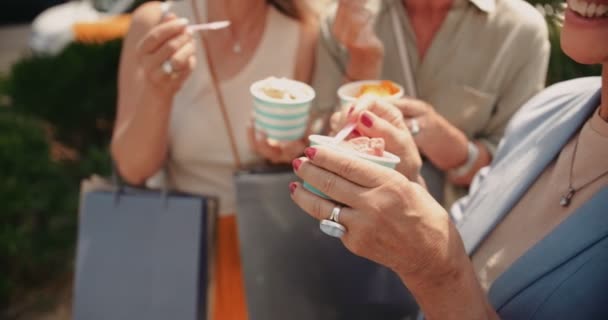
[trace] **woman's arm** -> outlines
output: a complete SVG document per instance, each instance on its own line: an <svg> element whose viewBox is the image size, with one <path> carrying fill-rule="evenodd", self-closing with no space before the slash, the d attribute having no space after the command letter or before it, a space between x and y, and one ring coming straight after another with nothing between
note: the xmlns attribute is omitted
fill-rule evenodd
<svg viewBox="0 0 608 320"><path fill-rule="evenodd" d="M167 150L167 137L172 100L175 94L194 67L194 46L191 35L184 30L188 22L169 13L161 22L161 10L160 3L152 2L143 5L135 11L130 30L124 42L120 63L118 86L119 91L117 117L111 147L112 155L122 177L132 184L140 184L160 169L165 161ZM165 60L170 60L175 73L169 76L163 72L161 66Z"/></svg>
<svg viewBox="0 0 608 320"><path fill-rule="evenodd" d="M379 166L369 161L342 154L326 147L313 147L306 150L307 157L294 161L294 172L303 180L344 206L341 210L339 221L347 231L341 239L345 246L354 253L389 267L398 274L416 299L428 319L494 319L498 318L476 278L472 264L466 253L459 233L444 210L423 187L408 180L391 169ZM293 200L305 211L319 220L328 218L336 204L309 192L299 183L294 183L289 187Z"/></svg>

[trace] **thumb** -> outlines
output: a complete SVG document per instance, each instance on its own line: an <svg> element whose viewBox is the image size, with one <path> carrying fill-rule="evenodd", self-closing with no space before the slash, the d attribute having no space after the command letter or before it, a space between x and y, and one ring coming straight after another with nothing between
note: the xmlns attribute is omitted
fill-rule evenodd
<svg viewBox="0 0 608 320"><path fill-rule="evenodd" d="M423 115L427 110L427 105L423 101L415 99L409 98L401 98L393 103L402 113L404 117L408 118L413 117L417 117Z"/></svg>

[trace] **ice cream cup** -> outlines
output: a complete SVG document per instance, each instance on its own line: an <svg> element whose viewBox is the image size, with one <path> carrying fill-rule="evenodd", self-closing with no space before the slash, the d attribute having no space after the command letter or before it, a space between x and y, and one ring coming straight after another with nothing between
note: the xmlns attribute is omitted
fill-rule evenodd
<svg viewBox="0 0 608 320"><path fill-rule="evenodd" d="M381 84L385 80L362 80L360 81L352 82L344 84L338 89L337 94L340 100L340 104L343 108L349 106L361 98L357 96L362 86L365 85L377 85ZM404 96L404 92L403 87L396 83L391 81L392 84L400 90L391 96L381 97L383 99L390 100L396 100Z"/></svg>
<svg viewBox="0 0 608 320"><path fill-rule="evenodd" d="M319 146L330 147L343 153L360 158L373 162L379 165L393 169L400 163L400 158L392 153L385 151L382 157L367 154L356 151L346 147L334 144L333 137L318 135L309 135L310 146ZM303 186L308 190L326 199L332 199L306 182L304 180Z"/></svg>
<svg viewBox="0 0 608 320"><path fill-rule="evenodd" d="M253 83L250 88L250 92L253 96L255 125L256 130L265 134L268 138L280 141L291 141L301 139L305 134L309 120L310 108L315 96L315 92L313 88L306 84L298 81L287 79L280 79L280 81L286 81L290 87L300 91L304 95L298 99L290 100L277 99L266 95L262 89L267 83L268 79L264 79Z"/></svg>

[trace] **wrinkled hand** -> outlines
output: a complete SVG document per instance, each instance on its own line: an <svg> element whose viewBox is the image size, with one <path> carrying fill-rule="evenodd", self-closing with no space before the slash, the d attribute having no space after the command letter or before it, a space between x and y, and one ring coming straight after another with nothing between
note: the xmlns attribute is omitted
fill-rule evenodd
<svg viewBox="0 0 608 320"><path fill-rule="evenodd" d="M339 221L347 230L341 240L350 251L391 268L405 279L412 281L441 281L442 277L451 274L452 268L458 268L467 258L459 235L445 211L424 188L389 169L365 160L341 154L326 147L306 148L307 157L294 160L293 164L295 172L299 177L336 201L345 205L341 212ZM308 191L299 183L291 183L290 188L292 198L298 206L316 219L328 219L336 204L329 200L324 199Z"/></svg>
<svg viewBox="0 0 608 320"><path fill-rule="evenodd" d="M409 179L424 185L420 172L422 161L415 143L404 122L402 112L390 103L380 99L364 98L359 100L356 104L339 112L333 114L330 121L332 133L334 134L346 125L346 123L353 122L357 123L356 129L348 138L353 138L359 136L366 136L372 138L384 138L386 145L386 150L398 156L401 160L395 169Z"/></svg>
<svg viewBox="0 0 608 320"><path fill-rule="evenodd" d="M366 8L367 0L340 0L338 6L332 30L335 38L346 48L350 56L350 60L347 72L349 77L357 79L377 78L384 55L384 45L377 36L374 30L374 17L372 12Z"/></svg>
<svg viewBox="0 0 608 320"><path fill-rule="evenodd" d="M265 134L256 130L253 124L250 124L248 128L248 138L249 144L252 150L267 160L274 164L290 163L295 158L303 154L303 150L307 147L308 143L306 138L309 134L305 134L305 137L299 140L283 142L284 141L275 141L267 138Z"/></svg>
<svg viewBox="0 0 608 320"><path fill-rule="evenodd" d="M150 91L159 95L161 98L168 99L172 98L181 87L194 69L196 64L195 53L195 47L192 34L187 31L188 20L183 18L178 18L173 14L168 14L163 18L161 22L150 30L137 45L136 54L143 70L147 84L155 89ZM162 66L165 61L170 61L173 71L170 75L164 72Z"/></svg>
<svg viewBox="0 0 608 320"><path fill-rule="evenodd" d="M394 102L394 105L402 112L406 124L411 130L413 118L417 121L419 126L419 132L413 137L422 154L428 157L435 165L444 170L450 169L461 164L462 159L466 159L468 138L457 128L450 123L438 113L434 109L431 105L421 100L410 98L403 98Z"/></svg>

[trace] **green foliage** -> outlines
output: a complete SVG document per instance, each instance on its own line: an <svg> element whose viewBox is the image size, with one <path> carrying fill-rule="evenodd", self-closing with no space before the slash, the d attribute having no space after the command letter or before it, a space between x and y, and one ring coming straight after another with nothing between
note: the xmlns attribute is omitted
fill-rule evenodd
<svg viewBox="0 0 608 320"><path fill-rule="evenodd" d="M77 192L78 186L66 175L61 166L51 160L49 143L44 130L40 123L6 110L0 110L0 185L0 202L2 206L0 213L0 306L5 306L8 302L11 292L18 289L38 285L51 278L68 267L69 259L73 250L75 231Z"/></svg>
<svg viewBox="0 0 608 320"><path fill-rule="evenodd" d="M12 106L15 110L42 120L51 124L54 130L54 138L65 145L79 151L92 146L107 146L111 135L111 124L114 119L117 93L116 82L121 42L118 40L98 45L72 44L57 56L34 56L22 60L13 66L8 90L12 100Z"/></svg>
<svg viewBox="0 0 608 320"><path fill-rule="evenodd" d="M74 250L76 231L78 198L80 181L94 173L108 175L112 171L108 149L114 117L117 91L116 82L121 41L113 41L99 45L72 44L57 56L34 56L25 58L14 65L8 78L0 77L0 202L2 206L0 213L0 308L6 305L11 298L23 291L45 285L57 275L69 269ZM71 157L52 159L50 141L56 146L67 149Z"/></svg>

